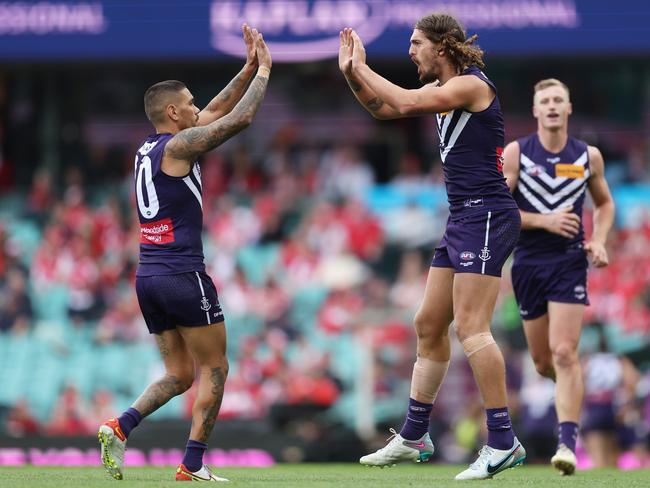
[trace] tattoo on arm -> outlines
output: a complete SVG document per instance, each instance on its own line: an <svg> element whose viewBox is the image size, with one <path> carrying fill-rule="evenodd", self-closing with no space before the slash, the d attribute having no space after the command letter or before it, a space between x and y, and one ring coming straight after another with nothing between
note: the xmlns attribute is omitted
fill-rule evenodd
<svg viewBox="0 0 650 488"><path fill-rule="evenodd" d="M201 442L207 443L217 418L220 408L224 392L224 388L226 379L226 373L219 367L211 368L210 375L211 391L213 398L213 402L203 409L201 413L202 417L201 434L197 440Z"/></svg>
<svg viewBox="0 0 650 488"><path fill-rule="evenodd" d="M235 104L240 98L251 78L250 74L243 68L228 84L217 96L213 98L206 108L208 111L213 112L219 111L225 114L230 112Z"/></svg>
<svg viewBox="0 0 650 488"><path fill-rule="evenodd" d="M366 102L366 107L372 111L376 111L380 109L384 105L384 101L380 98L376 97Z"/></svg>
<svg viewBox="0 0 650 488"><path fill-rule="evenodd" d="M199 156L215 148L242 130L250 124L261 103L267 89L268 77L256 76L252 81L245 94L230 113L206 126L189 128L178 133L165 145L165 155L178 160L194 161Z"/></svg>

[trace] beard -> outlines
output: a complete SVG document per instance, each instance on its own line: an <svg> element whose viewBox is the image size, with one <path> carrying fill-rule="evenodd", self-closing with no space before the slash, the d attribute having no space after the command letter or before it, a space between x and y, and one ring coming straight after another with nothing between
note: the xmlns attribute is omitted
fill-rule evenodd
<svg viewBox="0 0 650 488"><path fill-rule="evenodd" d="M429 70L429 71L424 72L420 75L419 80L423 85L429 84L434 82L434 81L438 80L438 76L436 74Z"/></svg>

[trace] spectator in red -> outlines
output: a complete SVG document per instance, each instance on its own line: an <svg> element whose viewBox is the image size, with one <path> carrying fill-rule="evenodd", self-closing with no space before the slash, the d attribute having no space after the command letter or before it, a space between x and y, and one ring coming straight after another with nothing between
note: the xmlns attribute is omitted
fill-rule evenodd
<svg viewBox="0 0 650 488"><path fill-rule="evenodd" d="M351 251L360 258L364 260L374 262L379 258L383 250L383 231L378 221L365 207L361 202L354 200L349 200L341 209L340 218L347 232L348 246Z"/></svg>
<svg viewBox="0 0 650 488"><path fill-rule="evenodd" d="M6 422L6 430L9 435L13 437L21 437L38 433L41 427L39 423L33 415L30 409L28 402L24 399L19 399L9 411Z"/></svg>
<svg viewBox="0 0 650 488"><path fill-rule="evenodd" d="M80 394L76 387L72 385L67 385L63 391L46 426L46 431L48 435L59 436L73 436L84 435L90 433L86 424L83 414L86 410L84 407Z"/></svg>

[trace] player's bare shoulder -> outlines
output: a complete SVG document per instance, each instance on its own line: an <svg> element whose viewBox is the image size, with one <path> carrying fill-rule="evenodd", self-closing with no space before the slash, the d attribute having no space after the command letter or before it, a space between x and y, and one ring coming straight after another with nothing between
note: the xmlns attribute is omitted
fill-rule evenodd
<svg viewBox="0 0 650 488"><path fill-rule="evenodd" d="M600 150L596 146L588 145L588 154L591 176L602 176L604 173L604 159Z"/></svg>
<svg viewBox="0 0 650 488"><path fill-rule="evenodd" d="M505 157L518 158L520 154L520 147L519 142L518 140L514 140L507 144L504 149L503 155L505 159Z"/></svg>
<svg viewBox="0 0 650 488"><path fill-rule="evenodd" d="M481 106L486 99L490 87L480 79L475 76L462 76L455 76L448 80L442 85L438 85L437 81L426 85L419 89L419 100L411 115L433 114L451 111L457 109L466 109L470 111L476 111L485 109L485 106Z"/></svg>
<svg viewBox="0 0 650 488"><path fill-rule="evenodd" d="M520 168L519 161L521 152L519 142L516 140L507 144L502 154L503 162L503 170L506 181L511 191L513 191L517 184L519 179L519 174Z"/></svg>
<svg viewBox="0 0 650 488"><path fill-rule="evenodd" d="M495 91L487 81L487 77L481 72L485 80L473 73L464 74L452 78L446 85L452 83L453 88L459 93L459 97L464 100L464 108L471 112L479 112L485 110L490 106L496 95Z"/></svg>

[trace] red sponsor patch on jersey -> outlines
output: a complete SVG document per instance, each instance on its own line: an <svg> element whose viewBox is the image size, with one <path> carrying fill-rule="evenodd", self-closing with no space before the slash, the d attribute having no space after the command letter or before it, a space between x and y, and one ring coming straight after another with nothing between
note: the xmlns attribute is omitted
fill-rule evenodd
<svg viewBox="0 0 650 488"><path fill-rule="evenodd" d="M174 242L173 224L170 218L167 218L162 220L157 221L146 224L141 224L141 235L140 244L155 244L157 245L170 243Z"/></svg>
<svg viewBox="0 0 650 488"><path fill-rule="evenodd" d="M497 168L500 173L503 173L504 158L503 157L503 147L497 147L496 150L497 157L496 161L497 165Z"/></svg>

